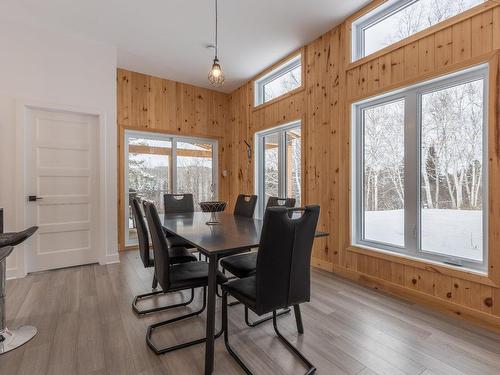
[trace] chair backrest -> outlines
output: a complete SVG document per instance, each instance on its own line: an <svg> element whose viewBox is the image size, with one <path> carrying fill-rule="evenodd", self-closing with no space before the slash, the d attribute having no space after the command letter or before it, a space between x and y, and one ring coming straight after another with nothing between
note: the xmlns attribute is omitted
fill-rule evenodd
<svg viewBox="0 0 500 375"><path fill-rule="evenodd" d="M148 232L142 211L141 206L141 199L136 197L131 199L132 212L136 225L139 247L139 251L140 257L145 267L150 267L151 264L150 259L150 254L149 237Z"/></svg>
<svg viewBox="0 0 500 375"><path fill-rule="evenodd" d="M319 216L320 207L316 205L302 208L295 208L289 209L282 207L271 207L267 209L264 217L256 268L256 313L262 314L310 300L310 261L314 237ZM301 217L291 218L290 210L297 214L302 213Z"/></svg>
<svg viewBox="0 0 500 375"><path fill-rule="evenodd" d="M151 202L144 202L144 208L152 242L155 262L155 274L159 284L164 291L168 290L170 286L169 271L169 264L170 266L169 257L168 246L166 238L163 233L162 227L155 205Z"/></svg>
<svg viewBox="0 0 500 375"><path fill-rule="evenodd" d="M268 202L267 200L266 208L273 207L282 207L291 208L295 207L296 199L294 198L285 198L273 197L269 197Z"/></svg>
<svg viewBox="0 0 500 375"><path fill-rule="evenodd" d="M240 194L237 198L234 210L234 215L249 217L253 217L257 201L257 195L248 195Z"/></svg>
<svg viewBox="0 0 500 375"><path fill-rule="evenodd" d="M193 194L164 194L164 211L166 214L171 213L190 213L194 212Z"/></svg>

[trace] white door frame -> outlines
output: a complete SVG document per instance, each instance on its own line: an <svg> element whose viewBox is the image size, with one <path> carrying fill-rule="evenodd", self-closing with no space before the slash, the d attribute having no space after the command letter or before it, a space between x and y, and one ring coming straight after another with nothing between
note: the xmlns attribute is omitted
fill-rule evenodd
<svg viewBox="0 0 500 375"><path fill-rule="evenodd" d="M106 248L105 233L108 233L106 217L106 165L107 161L106 152L106 113L100 109L84 107L41 102L37 100L23 99L16 99L16 177L15 181L16 191L15 197L16 217L16 229L21 230L25 228L27 220L25 212L27 195L26 186L25 166L26 158L26 139L25 135L27 126L26 115L28 110L42 110L58 112L68 112L79 114L97 116L99 131L98 129L99 138L97 141L99 153L98 163L99 173L99 199L100 205L97 217L99 222L96 226L97 230L96 234L97 238L96 242L97 246L98 261L101 265L106 263ZM16 262L17 270L17 274L8 276L12 278L26 276L26 269L27 253L23 244L16 246L17 257Z"/></svg>

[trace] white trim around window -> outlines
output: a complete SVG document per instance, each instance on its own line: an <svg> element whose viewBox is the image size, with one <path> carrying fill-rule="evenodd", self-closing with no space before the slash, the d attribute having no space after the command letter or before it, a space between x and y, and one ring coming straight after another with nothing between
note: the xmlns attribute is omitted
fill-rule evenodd
<svg viewBox="0 0 500 375"><path fill-rule="evenodd" d="M299 120L293 122L255 133L255 190L258 196L257 211L257 217L263 218L267 201L265 198L265 147L266 137L274 136L277 142L278 156L277 166L278 170L278 196L281 198L289 197L287 195L288 188L287 183L287 153L286 149L287 139L287 134L291 131L301 129L301 121ZM302 169L302 161L300 161L299 168Z"/></svg>
<svg viewBox="0 0 500 375"><path fill-rule="evenodd" d="M373 98L361 101L352 105L352 134L353 144L351 158L352 162L351 229L351 241L353 245L378 251L394 253L412 258L422 259L441 264L460 267L483 274L487 273L488 215L487 173L488 169L487 131L488 73L488 64L478 66ZM481 134L476 142L481 144L481 177L476 177L481 183L480 205L481 219L475 221L480 232L479 239L475 238L476 243L482 243L482 248L476 257L457 255L435 248L430 251L423 246L423 236L423 220L424 210L428 208L423 206L428 191L422 188L424 179L422 172L422 165L428 169L429 160L423 161L422 136L424 121L423 98L428 94L443 92L448 89L456 88L467 84L475 84L482 99L482 121ZM365 168L365 161L370 159L379 146L372 147L376 137L372 135L366 136L366 121L374 123L378 117L365 113L385 107L397 106L404 109L404 114L399 113L396 117L401 124L402 136L398 135L385 142L392 148L394 143L400 142L399 150L402 160L403 169L401 173L404 187L399 197L403 196L403 204L398 208L379 208L380 217L388 214L388 210L401 211L396 225L401 231L399 240L387 241L386 232L391 230L388 218L387 225L382 220L382 228L378 227L379 236L367 235L365 220L374 212L372 207L364 207L373 204L365 193L370 194L371 178ZM443 228L432 228L434 232L434 244L445 239L444 235L440 236L439 230L447 231ZM472 210L468 211L464 209L456 212L471 214ZM428 230L431 221L427 219L426 230ZM475 157L473 163L479 163ZM392 193L392 199L398 196ZM439 175L436 181L441 181Z"/></svg>
<svg viewBox="0 0 500 375"><path fill-rule="evenodd" d="M258 106L265 103L269 101L277 98L289 92L297 89L302 86L302 71L300 72L299 77L300 81L298 86L293 88L289 90L286 90L282 93L276 96L269 99L265 99L265 90L266 86L277 80L282 77L291 72L300 66L302 70L302 53L298 53L297 55L291 58L268 73L262 76L255 80L254 85L255 96L254 101L254 106Z"/></svg>
<svg viewBox="0 0 500 375"><path fill-rule="evenodd" d="M435 9L437 4L425 4L422 0L387 0L381 4L352 22L351 45L351 53L353 62L384 48L379 39L383 37L390 39L385 42L386 46L404 39L425 29L481 4L484 0L469 0L465 1L461 4L457 3L449 5L443 4L437 5L443 6L442 13L437 12L428 17L423 13L418 14L410 21L406 19L402 21L405 26L402 34L408 35L394 35L390 38L390 31L399 29L394 23L394 17L400 13L406 11L410 14L417 11L424 12L428 9ZM374 40L371 41L376 45L367 46L366 37L367 31ZM384 21L388 24L378 30L369 30L375 26L381 26ZM420 22L419 20L425 20L425 24Z"/></svg>

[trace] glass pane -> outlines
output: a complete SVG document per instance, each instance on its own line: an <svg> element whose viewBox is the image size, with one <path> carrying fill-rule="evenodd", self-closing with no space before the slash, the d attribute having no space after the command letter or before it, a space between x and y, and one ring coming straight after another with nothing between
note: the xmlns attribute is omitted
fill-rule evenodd
<svg viewBox="0 0 500 375"><path fill-rule="evenodd" d="M163 194L171 191L171 168L172 144L170 140L157 140L130 136L128 146L129 157L128 162L128 181L129 189L128 194L129 198L128 213L128 226L126 234L129 241L136 240L135 224L132 218L132 212L129 199L138 196L151 201L155 202L157 208L159 213L163 213Z"/></svg>
<svg viewBox="0 0 500 375"><path fill-rule="evenodd" d="M397 42L420 31L484 2L484 0L418 0L401 10L364 29L364 57L387 46Z"/></svg>
<svg viewBox="0 0 500 375"><path fill-rule="evenodd" d="M363 189L364 197L364 239L399 246L404 246L404 100L400 100L365 109L362 113L364 128L363 157L364 169L363 174L364 185Z"/></svg>
<svg viewBox="0 0 500 375"><path fill-rule="evenodd" d="M279 134L276 133L265 137L264 138L264 204L264 208L267 204L268 198L272 196L279 197Z"/></svg>
<svg viewBox="0 0 500 375"><path fill-rule="evenodd" d="M301 206L301 131L300 127L286 132L286 169L287 197L294 198L296 199L296 206Z"/></svg>
<svg viewBox="0 0 500 375"><path fill-rule="evenodd" d="M301 66L299 66L264 85L263 89L264 91L264 102L266 102L280 96L301 86Z"/></svg>
<svg viewBox="0 0 500 375"><path fill-rule="evenodd" d="M176 154L177 156L177 193L193 193L195 211L200 211L199 202L216 200L215 191L215 187L213 179L213 145L208 143L184 142L177 142Z"/></svg>
<svg viewBox="0 0 500 375"><path fill-rule="evenodd" d="M483 160L483 80L476 81L422 95L421 166L421 246L422 250L479 261L483 261L483 215L482 210Z"/></svg>

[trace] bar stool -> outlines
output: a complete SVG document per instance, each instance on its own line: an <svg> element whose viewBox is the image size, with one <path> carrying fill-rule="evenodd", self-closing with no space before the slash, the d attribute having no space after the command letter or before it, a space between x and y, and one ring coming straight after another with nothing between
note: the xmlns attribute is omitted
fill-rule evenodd
<svg viewBox="0 0 500 375"><path fill-rule="evenodd" d="M12 252L15 246L23 242L37 231L38 227L31 227L21 232L13 233L4 233L0 234L0 355L6 353L19 347L31 340L37 333L37 329L35 327L27 325L23 325L13 329L8 329L6 325L6 312L5 308L6 286L6 259Z"/></svg>

